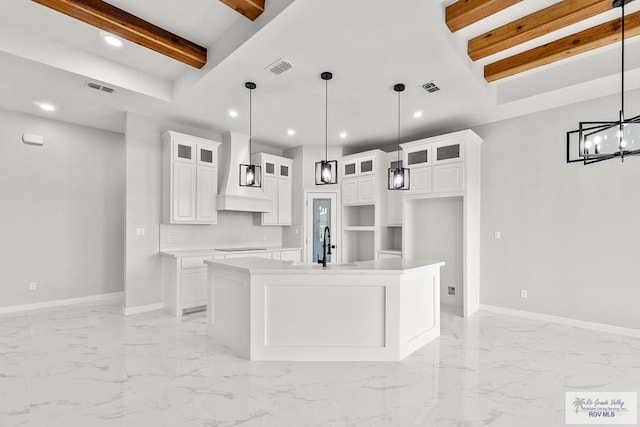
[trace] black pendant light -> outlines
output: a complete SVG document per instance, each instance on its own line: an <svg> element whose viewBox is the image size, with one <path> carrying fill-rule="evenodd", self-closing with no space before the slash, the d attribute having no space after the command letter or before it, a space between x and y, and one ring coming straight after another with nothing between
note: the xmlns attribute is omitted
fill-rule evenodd
<svg viewBox="0 0 640 427"><path fill-rule="evenodd" d="M258 86L253 82L246 82L245 86L249 91L249 102L250 106L249 113L249 164L240 164L240 186L251 187L261 187L261 181L262 177L261 166L253 165L251 161L252 148L252 91Z"/></svg>
<svg viewBox="0 0 640 427"><path fill-rule="evenodd" d="M401 150L400 143L400 119L401 115L400 102L401 92L405 91L405 85L399 83L394 85L393 89L398 95L398 128L397 135L398 155L398 159L395 166L388 169L388 190L410 190L410 171L408 168L404 168L402 162L400 155Z"/></svg>
<svg viewBox="0 0 640 427"><path fill-rule="evenodd" d="M315 181L316 185L336 184L338 172L337 165L337 160L328 161L328 81L332 79L333 76L331 72L321 72L321 77L325 82L325 159L315 164Z"/></svg>
<svg viewBox="0 0 640 427"><path fill-rule="evenodd" d="M577 130L567 132L567 163L580 162L586 165L618 157L623 161L625 157L632 156L640 154L640 115L629 119L625 119L624 110L624 98L625 88L624 84L625 52L625 5L635 0L613 0L612 7L621 7L621 107L619 111L619 121L598 121L580 122Z"/></svg>

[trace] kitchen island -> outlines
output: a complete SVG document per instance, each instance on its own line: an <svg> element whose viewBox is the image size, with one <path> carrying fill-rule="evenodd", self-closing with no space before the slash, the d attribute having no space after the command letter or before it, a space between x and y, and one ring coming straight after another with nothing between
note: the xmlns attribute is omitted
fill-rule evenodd
<svg viewBox="0 0 640 427"><path fill-rule="evenodd" d="M445 263L400 259L385 259L345 265L330 265L324 270L321 265L303 264L257 258L244 258L231 260L205 261L208 267L208 316L210 334L218 342L250 360L275 361L399 361L439 336L440 332L440 268Z"/></svg>

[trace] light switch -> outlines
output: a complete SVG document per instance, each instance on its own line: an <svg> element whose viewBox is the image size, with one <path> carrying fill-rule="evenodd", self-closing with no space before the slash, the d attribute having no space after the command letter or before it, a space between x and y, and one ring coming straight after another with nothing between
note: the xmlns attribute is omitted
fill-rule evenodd
<svg viewBox="0 0 640 427"><path fill-rule="evenodd" d="M144 236L145 234L145 229L143 228L136 228L136 236Z"/></svg>
<svg viewBox="0 0 640 427"><path fill-rule="evenodd" d="M494 233L494 239L496 240L500 240L501 238L501 232L497 231L495 232Z"/></svg>

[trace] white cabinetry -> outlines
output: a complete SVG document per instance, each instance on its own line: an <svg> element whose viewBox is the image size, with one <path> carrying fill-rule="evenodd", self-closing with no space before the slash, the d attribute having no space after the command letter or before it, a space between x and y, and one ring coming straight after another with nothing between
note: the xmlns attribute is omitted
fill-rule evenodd
<svg viewBox="0 0 640 427"><path fill-rule="evenodd" d="M292 178L292 169L293 161L290 159L265 153L257 153L252 157L252 161L262 166L263 181L262 185L265 196L271 203L271 210L261 214L261 225L292 225L292 197L293 193Z"/></svg>
<svg viewBox="0 0 640 427"><path fill-rule="evenodd" d="M385 195L386 181L385 177L386 153L379 150L372 150L363 153L359 153L343 157L341 161L342 165L342 215L343 221L342 232L342 262L365 261L375 259L380 246L382 222L386 216Z"/></svg>
<svg viewBox="0 0 640 427"><path fill-rule="evenodd" d="M301 249L294 248L280 249L271 249L261 250L263 251L227 253L212 250L208 251L188 251L162 252L163 302L165 310L175 316L180 317L187 311L194 311L194 309L206 309L208 299L207 292L207 268L203 261L254 257L299 262L301 261ZM188 256L181 253L187 252Z"/></svg>
<svg viewBox="0 0 640 427"><path fill-rule="evenodd" d="M217 220L217 148L220 143L172 131L168 131L163 134L164 152L164 222L174 224L215 224Z"/></svg>

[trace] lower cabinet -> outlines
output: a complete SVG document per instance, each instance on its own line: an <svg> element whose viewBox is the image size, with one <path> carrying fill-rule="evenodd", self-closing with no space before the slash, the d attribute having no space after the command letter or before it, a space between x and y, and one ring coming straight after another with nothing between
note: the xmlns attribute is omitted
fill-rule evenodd
<svg viewBox="0 0 640 427"><path fill-rule="evenodd" d="M236 259L234 258L255 257L300 262L301 258L301 249L275 249L262 252L223 254L218 254L207 256L162 256L163 298L164 309L173 315L179 317L187 311L191 311L199 308L205 310L207 305L207 278L208 270L204 261L209 260Z"/></svg>

